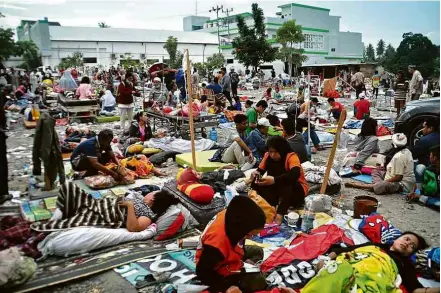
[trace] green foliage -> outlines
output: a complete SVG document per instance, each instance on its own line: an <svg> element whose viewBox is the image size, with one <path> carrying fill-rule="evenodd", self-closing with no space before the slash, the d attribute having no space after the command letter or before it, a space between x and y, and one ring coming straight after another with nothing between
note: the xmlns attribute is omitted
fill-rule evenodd
<svg viewBox="0 0 441 293"><path fill-rule="evenodd" d="M130 68L134 68L138 66L140 61L132 59L132 57L131 53L125 53L124 56L124 58L120 60L120 63L123 67L126 70Z"/></svg>
<svg viewBox="0 0 441 293"><path fill-rule="evenodd" d="M61 59L63 60L59 63L58 68L68 69L69 68L78 67L83 65L83 57L82 53L78 52L74 52L73 54L68 56L68 57Z"/></svg>
<svg viewBox="0 0 441 293"><path fill-rule="evenodd" d="M289 63L289 76L291 73L292 65L301 66L308 58L307 56L303 55L304 51L303 49L298 49L294 48L295 44L298 44L305 41L305 38L302 32L302 26L296 24L295 20L290 20L286 22L277 30L276 41L282 45L278 52L277 57L283 61Z"/></svg>
<svg viewBox="0 0 441 293"><path fill-rule="evenodd" d="M40 56L39 55L39 50L35 43L32 41L20 41L16 43L20 49L21 54L23 59L24 59L24 63L19 66L22 68L24 68L29 70L33 70L42 65Z"/></svg>
<svg viewBox="0 0 441 293"><path fill-rule="evenodd" d="M435 63L437 58L440 56L439 47L433 44L429 38L421 34L413 34L412 32L403 34L403 39L397 49L395 54L392 54L392 49L388 54L388 50L386 48L386 55L391 53L392 57L385 65L388 71L397 72L400 70L407 72L408 65L415 65L425 79L431 76L435 73L436 69Z"/></svg>
<svg viewBox="0 0 441 293"><path fill-rule="evenodd" d="M169 56L169 67L172 68L176 69L182 66L182 62L184 56L182 52L178 51L178 39L172 36L169 36L163 48L168 52Z"/></svg>
<svg viewBox="0 0 441 293"><path fill-rule="evenodd" d="M0 28L0 62L3 62L12 56L17 56L22 54L21 48L15 43L13 37L14 37L14 33L11 28L6 29Z"/></svg>
<svg viewBox="0 0 441 293"><path fill-rule="evenodd" d="M205 63L196 63L192 65L198 70L200 76L204 77L208 77L208 75L212 73L214 69L220 68L224 66L225 62L225 58L222 53L216 53L209 57L207 57L207 59Z"/></svg>
<svg viewBox="0 0 441 293"><path fill-rule="evenodd" d="M367 47L366 46L365 55L365 61L370 62L376 61L375 60L375 51L373 45L369 43Z"/></svg>
<svg viewBox="0 0 441 293"><path fill-rule="evenodd" d="M98 25L98 27L103 28L109 28L111 27L104 22L99 22Z"/></svg>
<svg viewBox="0 0 441 293"><path fill-rule="evenodd" d="M256 71L258 66L265 62L273 62L276 58L277 48L273 48L267 40L267 36L265 34L265 27L263 10L259 8L257 3L252 3L252 11L254 22L254 27L252 28L247 26L242 16L237 16L237 25L239 32L239 36L235 38L232 43L234 49L233 54L236 59L246 67L252 66Z"/></svg>
<svg viewBox="0 0 441 293"><path fill-rule="evenodd" d="M439 78L440 76L440 57L437 57L434 61L434 69L433 76Z"/></svg>
<svg viewBox="0 0 441 293"><path fill-rule="evenodd" d="M380 39L377 44L376 50L377 58L382 58L385 53L385 49L386 45L384 41L381 39Z"/></svg>

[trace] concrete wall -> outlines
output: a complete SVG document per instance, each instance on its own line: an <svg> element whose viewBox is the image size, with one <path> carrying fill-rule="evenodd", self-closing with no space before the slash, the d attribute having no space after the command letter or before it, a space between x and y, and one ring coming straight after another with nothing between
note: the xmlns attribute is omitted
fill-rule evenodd
<svg viewBox="0 0 441 293"><path fill-rule="evenodd" d="M206 22L210 20L210 18L209 17L197 16L188 16L183 19L183 30L186 31L193 31L194 29L193 25L194 26L201 26L203 27Z"/></svg>
<svg viewBox="0 0 441 293"><path fill-rule="evenodd" d="M136 42L132 43L118 42L88 42L52 41L50 53L52 53L46 58L42 58L43 66L57 66L63 58L67 57L75 52L81 52L85 58L97 58L97 63L106 66L118 64L121 58L120 55L124 55L126 53L130 53L132 59L137 59L141 60L141 54L145 54L147 59L158 59L160 60L169 58L167 51L163 47L165 43L142 43ZM204 45L194 44L178 44L178 48L182 53L185 49L189 49L190 53L190 57L193 62L202 62L203 58L206 58L218 52L218 45L206 45L204 50ZM111 54L115 54L116 59L115 60L111 58Z"/></svg>
<svg viewBox="0 0 441 293"><path fill-rule="evenodd" d="M336 50L335 54L337 55L341 55L355 57L362 57L363 51L362 34L360 33L344 32L339 32L338 37L338 50Z"/></svg>
<svg viewBox="0 0 441 293"><path fill-rule="evenodd" d="M329 11L319 10L296 6L292 6L291 18L296 19L296 23L306 27L315 28L323 28L327 29L329 26Z"/></svg>
<svg viewBox="0 0 441 293"><path fill-rule="evenodd" d="M31 27L27 25L23 28L23 32L20 28L18 35L18 41L25 40L32 40L37 46L40 50L41 56L49 56L50 54L51 43L49 29L49 25L47 20L40 20Z"/></svg>

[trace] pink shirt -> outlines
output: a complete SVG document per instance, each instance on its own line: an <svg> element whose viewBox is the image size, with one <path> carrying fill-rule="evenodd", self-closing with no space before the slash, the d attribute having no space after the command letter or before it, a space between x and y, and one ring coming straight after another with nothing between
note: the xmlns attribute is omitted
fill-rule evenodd
<svg viewBox="0 0 441 293"><path fill-rule="evenodd" d="M90 98L91 92L91 86L90 84L82 83L84 84L80 84L76 91L76 95L79 96L79 99L86 99Z"/></svg>

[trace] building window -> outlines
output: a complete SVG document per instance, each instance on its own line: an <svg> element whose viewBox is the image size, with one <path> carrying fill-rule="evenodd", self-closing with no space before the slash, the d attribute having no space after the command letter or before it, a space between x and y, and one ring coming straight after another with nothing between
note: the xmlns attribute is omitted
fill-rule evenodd
<svg viewBox="0 0 441 293"><path fill-rule="evenodd" d="M324 49L324 36L322 35L308 34L304 34L305 38L305 40L303 44L303 48L305 49L322 50Z"/></svg>
<svg viewBox="0 0 441 293"><path fill-rule="evenodd" d="M335 52L335 48L331 48L331 52Z"/></svg>
<svg viewBox="0 0 441 293"><path fill-rule="evenodd" d="M85 57L84 59L83 57L83 62L86 63L97 63L97 58L95 57Z"/></svg>
<svg viewBox="0 0 441 293"><path fill-rule="evenodd" d="M227 59L226 62L228 64L233 64L234 63L234 59Z"/></svg>

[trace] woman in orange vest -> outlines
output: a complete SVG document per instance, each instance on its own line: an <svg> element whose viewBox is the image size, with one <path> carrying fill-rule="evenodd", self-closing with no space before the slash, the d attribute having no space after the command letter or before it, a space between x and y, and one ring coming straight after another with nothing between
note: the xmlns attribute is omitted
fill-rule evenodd
<svg viewBox="0 0 441 293"><path fill-rule="evenodd" d="M196 273L198 277L204 285L210 286L209 292L252 292L264 290L267 286L264 276L260 273L244 273L243 264L244 260L256 262L263 259L263 251L261 247L248 246L244 247L244 240L256 234L264 227L266 219L264 212L254 201L247 197L243 196L236 196L231 201L227 209L220 212L215 216L207 226L202 234L197 248L195 260L196 264Z"/></svg>
<svg viewBox="0 0 441 293"><path fill-rule="evenodd" d="M283 216L287 213L289 208L300 208L304 206L304 199L308 193L308 186L298 155L292 151L288 142L283 138L279 136L272 136L267 141L267 151L258 168L251 176L252 188L260 195L271 205L277 208L276 223L281 224L283 220ZM267 173L266 177L259 179L258 176L262 176Z"/></svg>

